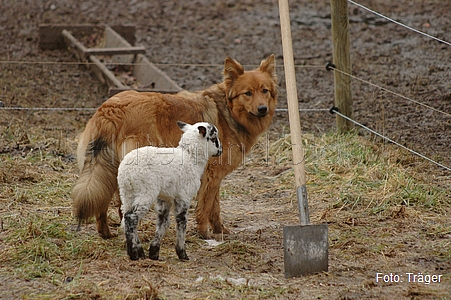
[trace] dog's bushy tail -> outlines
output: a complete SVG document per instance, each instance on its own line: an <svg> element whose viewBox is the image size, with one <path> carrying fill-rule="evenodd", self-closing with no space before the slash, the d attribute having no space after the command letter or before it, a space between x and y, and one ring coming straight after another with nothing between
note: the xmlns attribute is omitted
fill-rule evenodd
<svg viewBox="0 0 451 300"><path fill-rule="evenodd" d="M74 213L79 222L79 228L81 223L95 216L98 218L102 213L106 214L110 202L113 194L117 189L117 172L119 161L112 145L111 142L101 137L96 137L86 145L84 163L80 175L72 191Z"/></svg>

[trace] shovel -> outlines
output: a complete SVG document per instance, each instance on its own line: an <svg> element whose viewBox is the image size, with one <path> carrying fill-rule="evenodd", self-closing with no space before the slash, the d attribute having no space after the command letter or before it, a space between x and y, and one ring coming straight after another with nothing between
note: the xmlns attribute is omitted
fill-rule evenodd
<svg viewBox="0 0 451 300"><path fill-rule="evenodd" d="M328 272L328 231L327 224L311 225L309 216L306 183L304 159L304 153L302 145L300 121L297 94L292 44L289 13L288 0L279 0L279 8L285 73L289 119L292 143L293 165L299 210L300 214L300 225L290 226L284 226L283 232L284 238L284 255L285 277L289 278L324 272Z"/></svg>

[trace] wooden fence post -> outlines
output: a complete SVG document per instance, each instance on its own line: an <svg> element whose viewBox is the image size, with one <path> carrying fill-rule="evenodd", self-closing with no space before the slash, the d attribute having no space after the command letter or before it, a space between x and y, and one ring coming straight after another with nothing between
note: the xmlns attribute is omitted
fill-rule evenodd
<svg viewBox="0 0 451 300"><path fill-rule="evenodd" d="M348 74L352 74L350 54L350 41L349 24L347 0L330 0L331 6L332 35L333 45L333 61L335 68ZM348 76L338 71L334 71L335 106L338 108L339 112L348 117L353 119L353 105L351 83L351 77ZM337 115L336 123L339 132L342 133L348 132L354 128L353 123Z"/></svg>

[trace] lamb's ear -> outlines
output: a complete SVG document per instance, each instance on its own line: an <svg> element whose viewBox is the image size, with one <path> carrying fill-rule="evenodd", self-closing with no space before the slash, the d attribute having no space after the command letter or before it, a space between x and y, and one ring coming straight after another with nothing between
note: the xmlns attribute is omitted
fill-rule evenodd
<svg viewBox="0 0 451 300"><path fill-rule="evenodd" d="M200 134L204 137L206 136L207 130L204 126L198 126L199 134Z"/></svg>
<svg viewBox="0 0 451 300"><path fill-rule="evenodd" d="M186 132L190 126L188 126L190 125L186 123L181 121L177 121L177 124L180 129L184 132Z"/></svg>
<svg viewBox="0 0 451 300"><path fill-rule="evenodd" d="M275 69L276 64L275 62L275 58L274 54L271 54L269 57L264 60L261 61L259 68L260 71L263 72L269 73L270 76L274 78L278 78L277 77Z"/></svg>
<svg viewBox="0 0 451 300"><path fill-rule="evenodd" d="M244 69L240 63L228 57L227 57L224 64L224 68L223 72L224 80L229 87L238 77L244 73Z"/></svg>

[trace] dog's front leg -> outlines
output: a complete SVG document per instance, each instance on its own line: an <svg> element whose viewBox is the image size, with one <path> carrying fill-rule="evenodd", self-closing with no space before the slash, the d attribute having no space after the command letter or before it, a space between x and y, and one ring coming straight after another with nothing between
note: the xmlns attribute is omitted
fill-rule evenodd
<svg viewBox="0 0 451 300"><path fill-rule="evenodd" d="M212 208L210 212L210 216L209 221L211 227L214 234L229 234L230 232L223 224L220 214L220 204L219 187L216 192L212 197L210 201L212 201Z"/></svg>
<svg viewBox="0 0 451 300"><path fill-rule="evenodd" d="M220 188L220 184L223 178L228 174L227 170L222 170L218 168L213 169L211 165L208 164L201 181L201 186L198 193L197 198L198 201L196 209L196 213L197 229L200 235L206 239L210 237L208 231L210 225L213 233L223 233L227 234L231 232L223 226L220 214L220 199L219 194Z"/></svg>
<svg viewBox="0 0 451 300"><path fill-rule="evenodd" d="M200 235L205 239L209 239L209 233L210 213L212 209L212 205L213 201L210 197L215 194L215 190L218 190L219 195L219 184L214 184L219 182L217 178L212 178L208 174L208 166L204 173L201 180L201 185L197 195L197 204L195 213L196 213L197 230Z"/></svg>

